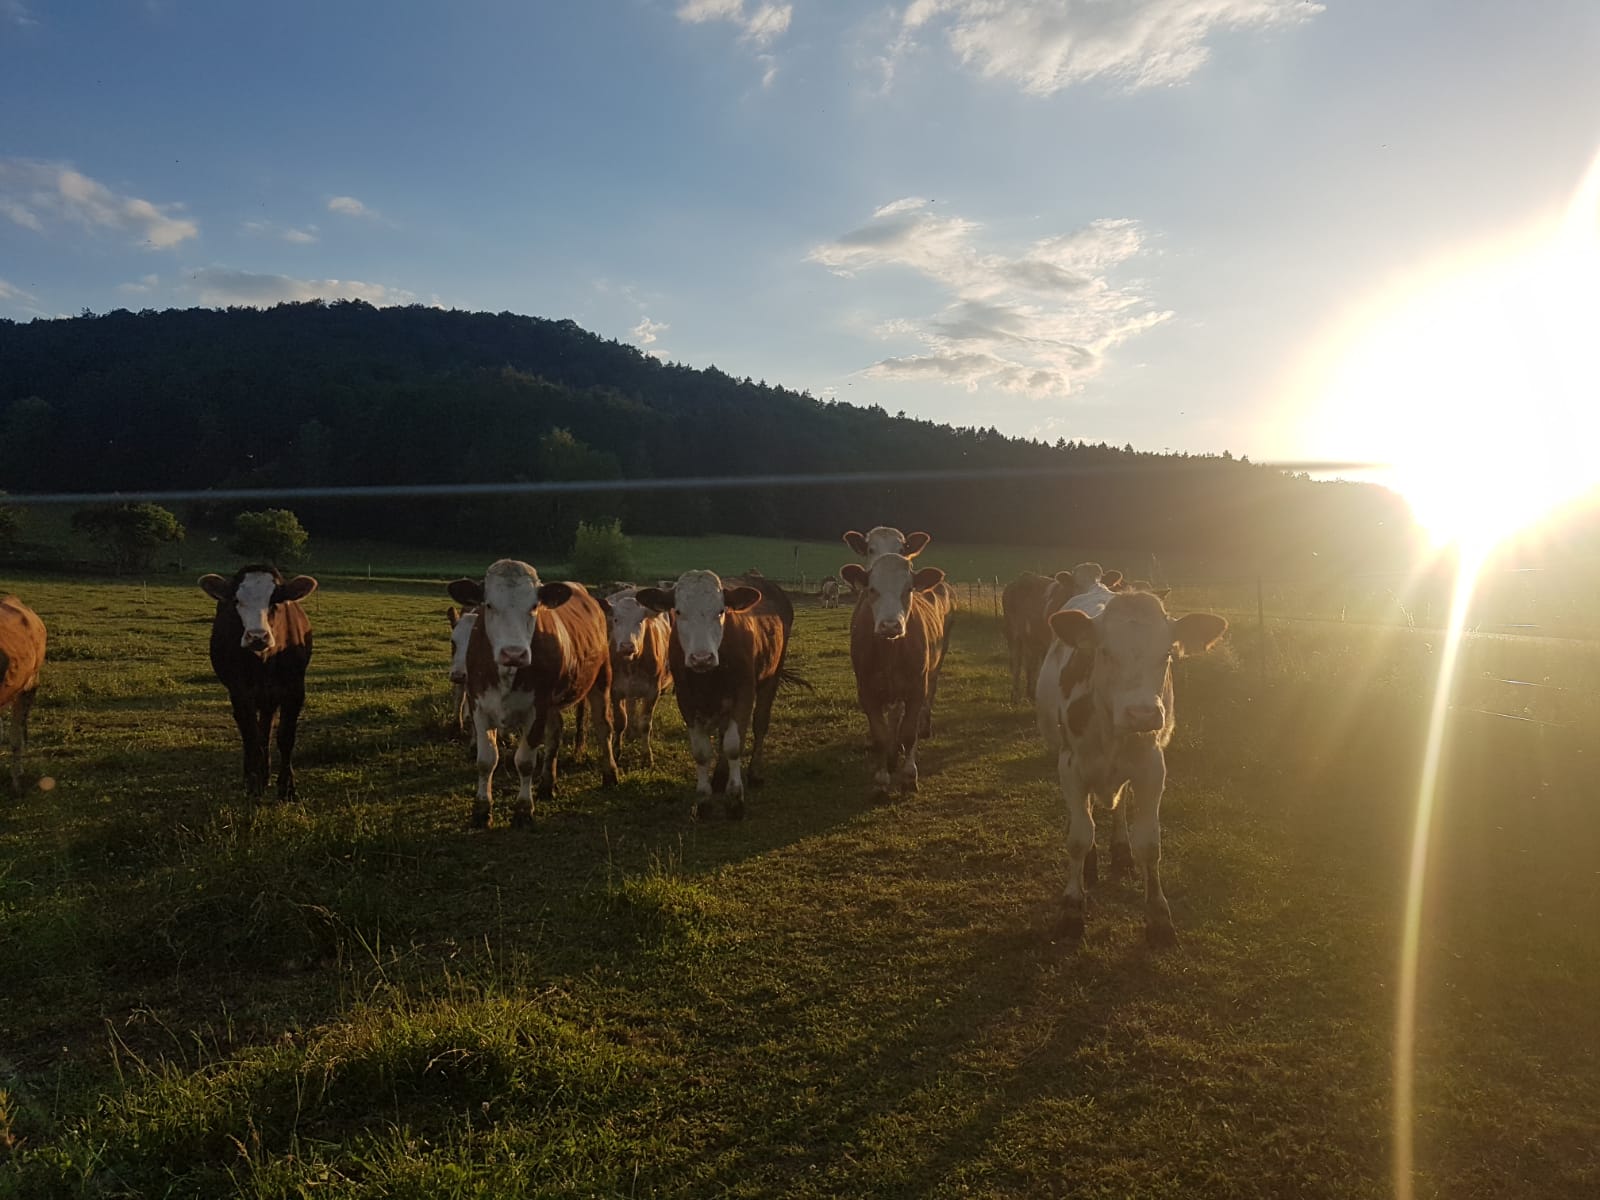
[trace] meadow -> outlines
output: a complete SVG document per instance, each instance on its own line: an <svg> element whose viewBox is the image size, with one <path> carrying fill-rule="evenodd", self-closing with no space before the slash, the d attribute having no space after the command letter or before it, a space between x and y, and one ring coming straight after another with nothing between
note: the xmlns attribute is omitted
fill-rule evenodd
<svg viewBox="0 0 1600 1200"><path fill-rule="evenodd" d="M1138 889L1110 882L1097 893L1081 946L1057 936L1065 855L1059 795L1027 708L1010 705L1000 626L985 609L960 615L917 796L874 804L848 658L847 613L800 604L792 665L816 686L779 694L767 773L742 822L689 820L693 770L671 698L658 710L656 769L625 757L623 784L602 792L594 762L572 766L530 830L466 831L474 768L448 716L446 593L421 559L389 578L328 577L308 605L317 640L297 759L301 804L248 808L241 791L239 742L205 654L212 607L188 578L119 583L24 575L3 580L47 619L52 639L23 796L0 805L0 1197L757 1196L1375 1197L1389 1195L1391 1044L1399 919L1422 734L1441 646L1420 629L1274 624L1181 666L1164 822L1164 876L1182 946L1160 954L1144 947ZM1594 806L1595 648L1475 639L1446 760L1423 942L1417 1194L1435 1198L1600 1195L1600 818ZM1537 723L1484 716L1505 676L1545 682ZM640 576L676 573L664 554Z"/></svg>

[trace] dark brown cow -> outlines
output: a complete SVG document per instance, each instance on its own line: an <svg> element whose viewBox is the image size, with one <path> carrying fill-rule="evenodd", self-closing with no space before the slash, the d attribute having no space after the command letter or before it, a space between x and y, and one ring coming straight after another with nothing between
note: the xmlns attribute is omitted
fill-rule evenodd
<svg viewBox="0 0 1600 1200"><path fill-rule="evenodd" d="M1031 572L1024 573L1007 585L1002 594L1003 629L1009 652L1012 686L1011 699L1014 703L1034 693L1039 667L1053 637L1044 617L1045 598L1051 579Z"/></svg>
<svg viewBox="0 0 1600 1200"><path fill-rule="evenodd" d="M588 717L597 732L606 787L617 782L610 711L611 671L605 616L599 604L580 584L571 582L541 583L535 569L522 561L503 559L491 564L482 580L460 579L449 584L450 596L463 606L477 606L479 612L467 645L467 689L472 705L477 748L478 784L470 821L475 828L487 828L492 821L492 778L499 759L498 736L502 729L520 734L514 760L520 783L511 825L531 826L535 769L538 774L538 797L544 801L554 797L564 709L588 701Z"/></svg>
<svg viewBox="0 0 1600 1200"><path fill-rule="evenodd" d="M877 765L873 780L880 794L887 795L893 786L906 793L918 790L918 771L915 755L945 650L945 609L932 594L944 581L944 573L937 568L914 569L910 559L897 553L879 554L868 569L852 562L840 570L862 590L851 620L851 656L860 704L867 717Z"/></svg>
<svg viewBox="0 0 1600 1200"><path fill-rule="evenodd" d="M843 535L843 540L850 549L865 558L869 567L880 556L887 553L914 559L931 543L931 535L921 531L905 534L895 527L875 526L866 535L852 529ZM941 578L939 584L928 592L926 598L939 610L943 632L939 656L940 665L948 649L950 631L956 606L956 595L950 584ZM936 665L931 679L927 702L921 711L920 737L933 737L933 707L937 692L940 670ZM853 593L859 595L862 586L846 579Z"/></svg>
<svg viewBox="0 0 1600 1200"><path fill-rule="evenodd" d="M600 600L608 619L612 676L612 708L615 754L620 760L625 733L631 728L635 739L643 742L646 765L654 766L652 735L654 711L660 695L672 685L669 661L671 619L640 604L635 587L627 584Z"/></svg>
<svg viewBox="0 0 1600 1200"><path fill-rule="evenodd" d="M278 796L281 801L295 800L296 790L292 761L298 722L305 696L305 675L312 653L312 633L308 617L298 602L316 590L316 579L302 575L286 582L276 568L259 563L242 567L229 579L211 573L198 580L200 588L217 603L210 640L210 659L216 676L228 690L234 718L243 742L246 793L254 799L264 793L270 772L270 743L275 717L279 755Z"/></svg>
<svg viewBox="0 0 1600 1200"><path fill-rule="evenodd" d="M727 818L743 817L745 787L760 785L760 757L776 691L783 680L796 680L784 667L794 616L791 600L778 585L762 577L724 581L711 571L689 571L670 588L645 588L636 593L641 605L674 615L668 658L680 713L684 719L697 769L695 816L707 816L713 795L722 794ZM748 767L741 764L748 730L750 747Z"/></svg>
<svg viewBox="0 0 1600 1200"><path fill-rule="evenodd" d="M29 715L34 702L45 657L47 636L44 624L35 613L14 596L0 597L0 713L10 706L11 785L20 794L22 775L22 755L26 744Z"/></svg>

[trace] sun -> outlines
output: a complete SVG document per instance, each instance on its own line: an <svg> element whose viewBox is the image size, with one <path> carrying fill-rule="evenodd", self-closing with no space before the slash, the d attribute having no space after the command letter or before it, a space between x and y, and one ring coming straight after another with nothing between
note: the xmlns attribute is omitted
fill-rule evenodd
<svg viewBox="0 0 1600 1200"><path fill-rule="evenodd" d="M1600 484L1600 248L1595 221L1600 214L1600 160L1598 156L1563 219L1492 246L1456 256L1423 279L1381 298L1325 350L1327 366L1307 441L1329 457L1388 464L1374 477L1402 494L1437 545L1452 543L1476 555Z"/></svg>

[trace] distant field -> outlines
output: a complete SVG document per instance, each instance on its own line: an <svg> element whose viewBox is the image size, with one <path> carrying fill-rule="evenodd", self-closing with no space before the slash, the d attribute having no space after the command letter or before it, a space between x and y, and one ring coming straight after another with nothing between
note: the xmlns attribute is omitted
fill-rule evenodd
<svg viewBox="0 0 1600 1200"><path fill-rule="evenodd" d="M1263 646L1242 629L1217 655L1182 666L1165 826L1166 878L1183 947L1159 956L1144 949L1136 890L1114 885L1099 893L1081 949L1056 940L1065 846L1059 798L1026 710L1009 706L997 623L963 615L916 798L872 804L841 612L801 606L794 663L818 688L779 697L769 772L743 823L689 821L692 768L670 698L658 723L658 767L601 792L593 763L573 766L531 831L465 832L474 772L446 717L444 593L433 584L328 582L310 602L318 640L300 745L301 806L247 812L238 791L239 745L204 654L211 606L190 582L135 585L15 576L1 581L45 614L53 644L28 772L57 780L0 810L0 1196L788 1196L1387 1197L1391 1010L1400 887L1420 733L1438 648L1424 635L1343 628L1276 628ZM1557 683L1538 727L1461 712L1442 801L1427 925L1419 1093L1419 1196L1588 1198L1600 1193L1600 814L1594 805L1592 654L1484 643L1466 667L1476 681L1513 671ZM702 562L747 567L750 545L729 542Z"/></svg>

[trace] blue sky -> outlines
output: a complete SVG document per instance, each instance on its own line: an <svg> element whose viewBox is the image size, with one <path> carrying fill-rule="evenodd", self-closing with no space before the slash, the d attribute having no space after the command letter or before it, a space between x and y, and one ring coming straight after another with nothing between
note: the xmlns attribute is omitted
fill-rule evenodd
<svg viewBox="0 0 1600 1200"><path fill-rule="evenodd" d="M1304 361L1343 321L1418 271L1561 208L1600 140L1600 6L1588 0L1512 5L1464 0L915 0L871 5L814 0L591 0L585 3L233 3L0 1L0 317L349 295L566 318L670 358L946 421L1160 449L1317 456L1292 416L1306 404Z"/></svg>

